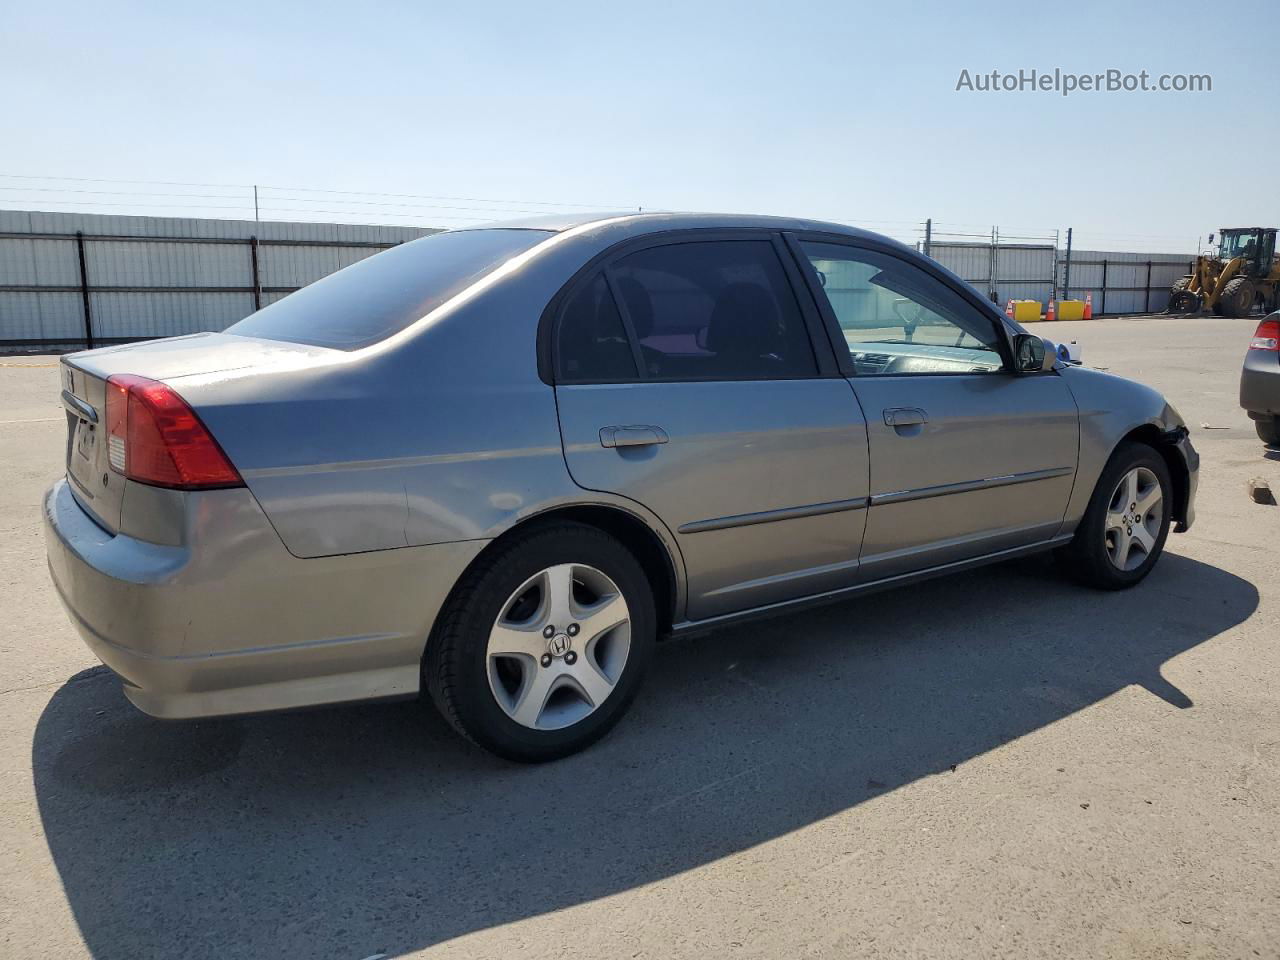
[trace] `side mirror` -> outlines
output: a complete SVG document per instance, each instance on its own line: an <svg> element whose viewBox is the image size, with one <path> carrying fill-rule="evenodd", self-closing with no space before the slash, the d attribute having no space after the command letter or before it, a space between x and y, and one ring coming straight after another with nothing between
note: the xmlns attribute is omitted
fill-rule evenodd
<svg viewBox="0 0 1280 960"><path fill-rule="evenodd" d="M1013 335L1012 341L1015 369L1016 373L1034 373L1053 369L1057 359L1056 351L1046 349L1046 342L1040 337L1025 332Z"/></svg>

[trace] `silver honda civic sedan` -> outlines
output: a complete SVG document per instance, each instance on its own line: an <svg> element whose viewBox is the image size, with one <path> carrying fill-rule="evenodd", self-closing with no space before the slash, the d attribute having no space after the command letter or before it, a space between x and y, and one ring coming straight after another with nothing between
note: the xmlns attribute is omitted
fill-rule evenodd
<svg viewBox="0 0 1280 960"><path fill-rule="evenodd" d="M1170 529L1190 526L1199 464L1181 417L1154 389L1064 361L937 263L894 241L838 224L751 216L628 214L525 221L440 233L385 251L307 287L218 333L79 352L61 361L67 469L44 499L49 570L76 627L142 711L163 718L209 717L416 694L425 689L458 732L499 755L528 762L561 757L602 737L630 705L658 639L1041 551L1055 550L1066 573L1097 589L1131 588L1154 568Z"/></svg>

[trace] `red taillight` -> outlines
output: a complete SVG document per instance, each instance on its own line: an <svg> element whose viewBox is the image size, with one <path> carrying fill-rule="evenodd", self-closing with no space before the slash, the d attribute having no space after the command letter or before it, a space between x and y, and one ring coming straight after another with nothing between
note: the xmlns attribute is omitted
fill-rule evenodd
<svg viewBox="0 0 1280 960"><path fill-rule="evenodd" d="M1269 318L1263 320L1258 326L1250 345L1250 349L1276 351L1280 350L1280 319L1273 319Z"/></svg>
<svg viewBox="0 0 1280 960"><path fill-rule="evenodd" d="M160 382L133 375L117 375L108 378L106 394L106 426L109 464L113 470L141 483L179 489L204 489L244 485L241 477L208 431L191 409L174 390Z"/></svg>

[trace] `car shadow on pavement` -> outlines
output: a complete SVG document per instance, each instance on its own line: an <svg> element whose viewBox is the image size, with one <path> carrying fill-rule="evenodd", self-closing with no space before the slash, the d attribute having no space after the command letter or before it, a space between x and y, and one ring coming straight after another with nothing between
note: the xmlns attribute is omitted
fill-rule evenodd
<svg viewBox="0 0 1280 960"><path fill-rule="evenodd" d="M665 645L630 716L601 745L564 761L542 766L508 765L464 743L418 703L373 705L204 723L166 724L138 714L102 667L75 676L56 693L40 719L34 742L35 785L47 840L83 937L95 957L366 957L377 952L401 953L657 881L788 833L912 781L950 769L1137 684L1167 702L1158 709L1191 708L1192 700L1161 677L1161 664L1249 618L1259 599L1253 585L1220 569L1171 554L1138 589L1111 595L1063 583L1045 560L1021 561Z"/></svg>

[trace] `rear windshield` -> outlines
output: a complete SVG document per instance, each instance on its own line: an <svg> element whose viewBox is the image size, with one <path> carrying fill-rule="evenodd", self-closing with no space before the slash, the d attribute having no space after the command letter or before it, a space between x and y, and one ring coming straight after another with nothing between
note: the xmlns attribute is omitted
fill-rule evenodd
<svg viewBox="0 0 1280 960"><path fill-rule="evenodd" d="M444 232L427 236L385 251L347 267L297 291L228 327L226 333L350 350L369 345L398 332L511 259L552 235L549 231L522 229L482 229Z"/></svg>

